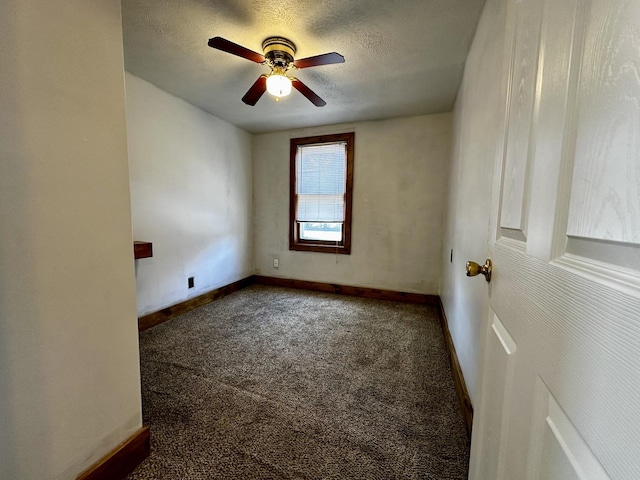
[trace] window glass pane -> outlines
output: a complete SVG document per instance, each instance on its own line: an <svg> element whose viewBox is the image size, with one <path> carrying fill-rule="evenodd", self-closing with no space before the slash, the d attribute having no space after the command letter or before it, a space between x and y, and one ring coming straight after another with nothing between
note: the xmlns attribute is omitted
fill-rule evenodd
<svg viewBox="0 0 640 480"><path fill-rule="evenodd" d="M302 221L324 223L344 221L344 201L346 185L346 141L337 143L302 146L298 147L296 159L296 190L297 196L296 219Z"/></svg>
<svg viewBox="0 0 640 480"><path fill-rule="evenodd" d="M326 223L304 222L300 224L300 235L301 239L308 240L332 241L339 242L342 240L342 233L343 223Z"/></svg>

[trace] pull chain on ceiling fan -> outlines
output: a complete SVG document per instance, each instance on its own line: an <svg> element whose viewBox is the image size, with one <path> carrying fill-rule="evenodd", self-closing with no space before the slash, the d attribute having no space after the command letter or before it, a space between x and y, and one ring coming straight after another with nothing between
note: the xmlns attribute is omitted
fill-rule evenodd
<svg viewBox="0 0 640 480"><path fill-rule="evenodd" d="M261 75L246 93L242 99L245 104L254 106L264 93L266 91L275 96L276 100L289 94L292 86L316 106L320 107L327 105L325 101L298 79L288 75L289 70L340 63L344 63L344 57L336 52L327 53L294 61L296 47L294 43L284 37L268 37L262 44L264 55L255 52L221 37L214 37L209 40L208 44L210 47L271 67L271 73Z"/></svg>

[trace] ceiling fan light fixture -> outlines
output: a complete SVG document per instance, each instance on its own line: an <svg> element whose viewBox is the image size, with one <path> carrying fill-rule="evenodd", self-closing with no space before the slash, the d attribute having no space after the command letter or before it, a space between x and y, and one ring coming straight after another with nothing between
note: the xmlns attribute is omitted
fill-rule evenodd
<svg viewBox="0 0 640 480"><path fill-rule="evenodd" d="M302 82L298 79L287 75L288 71L333 64L344 63L344 57L336 52L332 52L296 60L295 61L296 47L294 43L284 37L268 37L262 44L264 55L260 54L221 37L209 38L208 45L212 48L223 51L271 68L271 72L260 76L242 98L243 103L253 107L267 90L277 101L282 97L289 95L293 87L317 107L324 107L327 103Z"/></svg>
<svg viewBox="0 0 640 480"><path fill-rule="evenodd" d="M291 79L285 75L277 73L273 73L267 77L266 81L267 87L267 91L272 95L276 97L283 97L288 95L291 93L292 83Z"/></svg>

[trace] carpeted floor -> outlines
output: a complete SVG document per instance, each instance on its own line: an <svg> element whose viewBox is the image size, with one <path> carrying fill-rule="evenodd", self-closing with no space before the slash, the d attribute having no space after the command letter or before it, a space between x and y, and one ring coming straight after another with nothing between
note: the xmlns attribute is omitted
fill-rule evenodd
<svg viewBox="0 0 640 480"><path fill-rule="evenodd" d="M144 423L152 427L152 455L127 478L138 479L466 479L469 449L463 418L458 403L436 308L254 285L142 333L140 341Z"/></svg>

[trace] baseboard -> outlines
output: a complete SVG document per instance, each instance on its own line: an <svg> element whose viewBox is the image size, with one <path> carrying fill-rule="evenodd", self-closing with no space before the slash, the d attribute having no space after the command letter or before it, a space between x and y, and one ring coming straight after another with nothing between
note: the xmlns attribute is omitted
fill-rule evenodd
<svg viewBox="0 0 640 480"><path fill-rule="evenodd" d="M273 277L258 275L254 275L253 279L254 283L266 285L322 292L374 299L387 300L409 303L419 304L438 305L438 296L378 289L310 281Z"/></svg>
<svg viewBox="0 0 640 480"><path fill-rule="evenodd" d="M129 474L145 459L150 455L150 431L148 426L143 426L127 440L104 457L77 478L77 480L122 480Z"/></svg>
<svg viewBox="0 0 640 480"><path fill-rule="evenodd" d="M448 325L446 314L441 300L438 296L438 303L440 311L440 319L445 341L449 356L454 382L465 421L469 438L471 438L473 419L473 408L471 400L453 342Z"/></svg>
<svg viewBox="0 0 640 480"><path fill-rule="evenodd" d="M253 283L253 275L222 287L212 290L204 294L189 299L156 312L142 316L138 320L139 331L142 331L165 322L185 313L214 301L239 290Z"/></svg>

